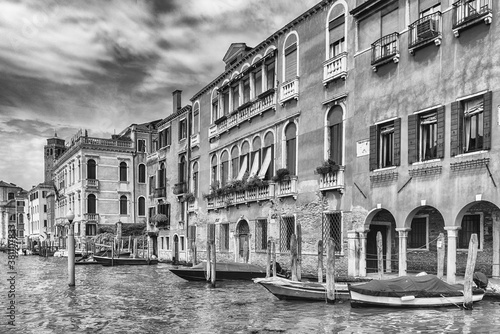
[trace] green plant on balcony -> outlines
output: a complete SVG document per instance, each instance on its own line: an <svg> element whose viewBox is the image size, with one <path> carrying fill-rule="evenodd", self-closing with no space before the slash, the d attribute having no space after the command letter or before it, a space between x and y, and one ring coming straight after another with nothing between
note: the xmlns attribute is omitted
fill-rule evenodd
<svg viewBox="0 0 500 334"><path fill-rule="evenodd" d="M152 221L155 225L155 227L160 228L168 229L170 228L170 224L169 219L165 214L160 214L162 213L154 215L151 219L151 223Z"/></svg>
<svg viewBox="0 0 500 334"><path fill-rule="evenodd" d="M249 178L245 184L245 190L252 190L252 189L264 187L268 185L268 182L257 177L257 176L253 176Z"/></svg>
<svg viewBox="0 0 500 334"><path fill-rule="evenodd" d="M340 168L340 166L335 163L336 162L330 159L326 159L321 166L316 167L316 173L319 174L324 175L329 173L333 173L337 172Z"/></svg>
<svg viewBox="0 0 500 334"><path fill-rule="evenodd" d="M283 168L276 170L276 174L272 177L272 181L275 182L281 182L290 180L290 171L286 168Z"/></svg>
<svg viewBox="0 0 500 334"><path fill-rule="evenodd" d="M184 194L181 199L181 203L182 202L194 203L196 199L193 193L191 192Z"/></svg>

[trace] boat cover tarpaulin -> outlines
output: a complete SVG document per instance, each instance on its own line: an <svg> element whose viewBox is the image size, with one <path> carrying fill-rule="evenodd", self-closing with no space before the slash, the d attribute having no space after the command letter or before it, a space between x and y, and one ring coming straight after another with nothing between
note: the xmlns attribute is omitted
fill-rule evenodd
<svg viewBox="0 0 500 334"><path fill-rule="evenodd" d="M392 279L384 280L374 280L368 283L350 286L350 290L366 295L389 297L395 297L412 296L425 298L426 297L438 297L463 296L463 285L459 284L451 285L443 281L434 275L425 275L423 276L403 276ZM482 290L477 289L473 289L473 293L482 293Z"/></svg>
<svg viewBox="0 0 500 334"><path fill-rule="evenodd" d="M241 272L250 272L265 273L266 269L256 265L246 263L242 263L230 262L229 263L223 262L216 262L216 271ZM206 269L206 262L204 261L192 267L192 269Z"/></svg>

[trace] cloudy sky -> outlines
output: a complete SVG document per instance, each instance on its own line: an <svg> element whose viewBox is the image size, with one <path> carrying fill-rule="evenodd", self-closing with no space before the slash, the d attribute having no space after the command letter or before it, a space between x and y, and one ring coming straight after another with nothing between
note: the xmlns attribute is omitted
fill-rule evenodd
<svg viewBox="0 0 500 334"><path fill-rule="evenodd" d="M0 180L17 184L27 190L43 181L43 145L56 131L59 138L68 139L80 129L89 129L89 136L108 137L133 123L141 123L167 117L172 109L171 92L177 89L183 90L182 105L187 104L193 95L223 71L222 58L232 42L243 42L250 46L255 46L309 8L315 5L319 0L100 0L0 0L0 110Z"/></svg>

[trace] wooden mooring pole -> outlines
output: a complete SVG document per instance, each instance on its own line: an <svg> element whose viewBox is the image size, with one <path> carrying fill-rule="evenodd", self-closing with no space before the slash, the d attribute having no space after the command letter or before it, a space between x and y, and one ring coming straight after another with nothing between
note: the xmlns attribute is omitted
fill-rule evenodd
<svg viewBox="0 0 500 334"><path fill-rule="evenodd" d="M301 281L302 252L302 238L301 225L299 222L296 227L297 231L297 254L296 269L297 281Z"/></svg>
<svg viewBox="0 0 500 334"><path fill-rule="evenodd" d="M377 243L377 257L378 269L378 273L379 279L382 279L383 274L384 270L383 257L383 252L382 235L380 231L378 232L377 233L376 239Z"/></svg>
<svg viewBox="0 0 500 334"><path fill-rule="evenodd" d="M266 278L269 278L271 273L271 242L270 238L267 242L267 251L266 249L267 257L266 274Z"/></svg>
<svg viewBox="0 0 500 334"><path fill-rule="evenodd" d="M298 281L297 272L297 242L296 235L292 234L290 242L291 262L291 276L292 281Z"/></svg>
<svg viewBox="0 0 500 334"><path fill-rule="evenodd" d="M216 252L215 241L212 241L211 243L212 257L211 276L211 287L214 288L216 287Z"/></svg>
<svg viewBox="0 0 500 334"><path fill-rule="evenodd" d="M444 234L440 232L437 242L437 277L441 279L444 277L444 267L445 251Z"/></svg>
<svg viewBox="0 0 500 334"><path fill-rule="evenodd" d="M470 239L468 253L467 263L466 270L464 278L464 308L470 310L473 308L473 296L472 292L473 280L473 276L477 257L478 245L478 241L477 234L472 234Z"/></svg>
<svg viewBox="0 0 500 334"><path fill-rule="evenodd" d="M274 240L272 240L272 260L273 266L272 264L273 272L273 277L275 277L277 276L276 263L276 245Z"/></svg>
<svg viewBox="0 0 500 334"><path fill-rule="evenodd" d="M207 250L206 254L207 258L206 263L206 278L207 282L210 282L212 280L210 279L211 273L211 242L209 241L207 241Z"/></svg>
<svg viewBox="0 0 500 334"><path fill-rule="evenodd" d="M334 276L335 272L335 244L333 238L329 238L327 246L327 264L326 277L327 303L333 303L335 300L335 280Z"/></svg>
<svg viewBox="0 0 500 334"><path fill-rule="evenodd" d="M318 242L318 282L321 283L323 282L323 242L324 241L320 240Z"/></svg>

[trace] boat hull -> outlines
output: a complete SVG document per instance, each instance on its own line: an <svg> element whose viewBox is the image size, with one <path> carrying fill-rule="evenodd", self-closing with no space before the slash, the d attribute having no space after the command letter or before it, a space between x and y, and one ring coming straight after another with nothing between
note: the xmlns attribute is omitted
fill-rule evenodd
<svg viewBox="0 0 500 334"><path fill-rule="evenodd" d="M351 307L370 307L374 306L379 307L413 308L428 308L452 306L461 306L464 302L464 296L450 296L420 297L411 298L411 296L399 297L378 296L366 295L354 291L350 291L350 299ZM484 293L473 294L473 302L477 302L482 300L484 296Z"/></svg>
<svg viewBox="0 0 500 334"><path fill-rule="evenodd" d="M280 300L312 301L319 301L323 302L327 301L326 290L325 284L310 282L298 282L280 278L268 278L264 279L256 279L255 282L260 284ZM347 300L349 297L348 289L346 284L336 284L335 297L336 300Z"/></svg>
<svg viewBox="0 0 500 334"><path fill-rule="evenodd" d="M154 259L136 258L115 258L99 256L93 256L94 260L100 264L105 265L103 266L130 265L154 265L158 264L158 260Z"/></svg>
<svg viewBox="0 0 500 334"><path fill-rule="evenodd" d="M261 278L266 276L265 270L261 267L249 264L239 263L217 263L216 268L216 280L251 280L254 278ZM206 263L204 262L190 268L171 268L170 271L179 277L189 281L206 281Z"/></svg>

